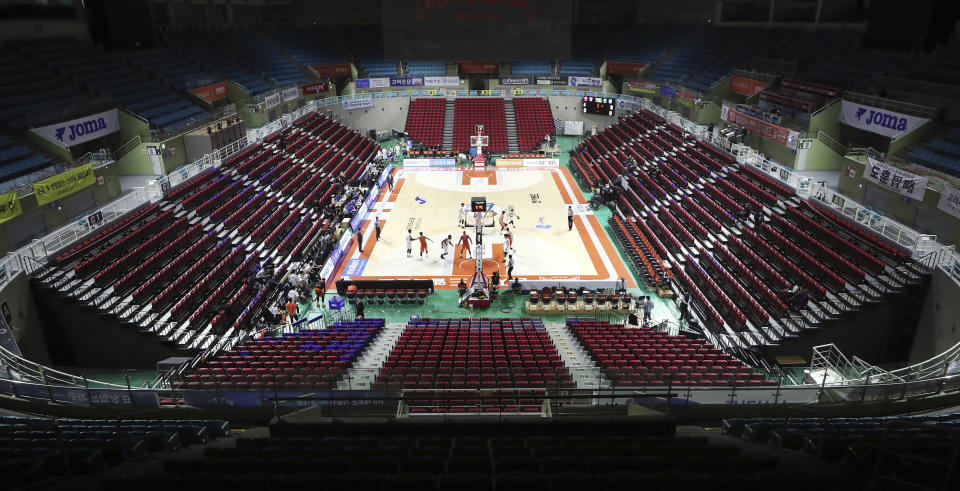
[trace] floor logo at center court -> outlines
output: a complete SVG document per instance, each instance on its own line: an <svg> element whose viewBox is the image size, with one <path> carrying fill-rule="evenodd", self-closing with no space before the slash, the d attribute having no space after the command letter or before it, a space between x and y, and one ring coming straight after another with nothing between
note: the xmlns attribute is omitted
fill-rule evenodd
<svg viewBox="0 0 960 491"><path fill-rule="evenodd" d="M549 229L551 226L549 224L545 224L545 220L544 217L538 217L537 224L535 227L539 229Z"/></svg>
<svg viewBox="0 0 960 491"><path fill-rule="evenodd" d="M418 196L414 198L416 202L422 205L426 203L426 200Z"/></svg>

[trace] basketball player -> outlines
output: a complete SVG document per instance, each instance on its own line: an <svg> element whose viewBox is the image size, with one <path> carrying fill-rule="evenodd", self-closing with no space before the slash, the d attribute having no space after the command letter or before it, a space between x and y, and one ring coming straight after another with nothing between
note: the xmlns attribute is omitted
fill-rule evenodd
<svg viewBox="0 0 960 491"><path fill-rule="evenodd" d="M505 261L510 250L511 243L510 238L508 234L504 234L503 245L503 251L504 259Z"/></svg>
<svg viewBox="0 0 960 491"><path fill-rule="evenodd" d="M442 252L440 256L441 260L445 259L445 256L449 253L449 249L452 245L452 235L448 235L446 238L441 241L441 246Z"/></svg>
<svg viewBox="0 0 960 491"><path fill-rule="evenodd" d="M467 234L465 230L460 238L459 244L461 245L461 250L460 259L463 259L464 251L468 254L471 259L472 257L472 252L470 248L471 240L468 234Z"/></svg>
<svg viewBox="0 0 960 491"><path fill-rule="evenodd" d="M515 225L514 222L515 219L519 219L519 216L515 214L515 209L513 205L509 205L508 208L508 218L507 223L510 225Z"/></svg>
<svg viewBox="0 0 960 491"><path fill-rule="evenodd" d="M499 218L499 222L501 227L501 231L502 231L506 228L507 224L506 219L506 211L502 210Z"/></svg>
<svg viewBox="0 0 960 491"><path fill-rule="evenodd" d="M420 231L418 239L420 243L420 255L421 259L426 252L428 255L428 250L427 246L426 241L433 241L425 236Z"/></svg>
<svg viewBox="0 0 960 491"><path fill-rule="evenodd" d="M511 246L511 247L516 244L515 243L513 235L509 228L507 228L505 232L509 239L509 242Z"/></svg>
<svg viewBox="0 0 960 491"><path fill-rule="evenodd" d="M458 216L459 220L458 223L460 227L466 227L466 217L467 209L464 203L462 203L458 210Z"/></svg>
<svg viewBox="0 0 960 491"><path fill-rule="evenodd" d="M411 257L412 247L412 243L413 239L412 234L412 230L408 229L408 234L406 238L406 247L407 257Z"/></svg>

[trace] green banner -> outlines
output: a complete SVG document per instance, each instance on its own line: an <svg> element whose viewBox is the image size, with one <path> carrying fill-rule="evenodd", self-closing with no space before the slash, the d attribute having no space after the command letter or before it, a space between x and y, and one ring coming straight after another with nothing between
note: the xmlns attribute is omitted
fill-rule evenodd
<svg viewBox="0 0 960 491"><path fill-rule="evenodd" d="M38 204L43 205L65 197L93 184L96 180L91 164L87 164L46 179L34 183L34 189Z"/></svg>
<svg viewBox="0 0 960 491"><path fill-rule="evenodd" d="M22 213L22 208L20 204L16 190L14 190L0 195L0 224L19 215Z"/></svg>

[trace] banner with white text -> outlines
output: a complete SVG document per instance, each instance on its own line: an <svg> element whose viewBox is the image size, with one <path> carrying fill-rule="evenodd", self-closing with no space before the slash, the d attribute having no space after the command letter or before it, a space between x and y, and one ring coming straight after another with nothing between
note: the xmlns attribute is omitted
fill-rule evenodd
<svg viewBox="0 0 960 491"><path fill-rule="evenodd" d="M862 130L890 137L898 137L909 133L927 123L930 119L905 114L849 101L844 99L841 106L840 122Z"/></svg>
<svg viewBox="0 0 960 491"><path fill-rule="evenodd" d="M107 111L56 124L31 129L32 132L53 143L61 146L68 147L103 137L120 130L119 125L117 109L112 109Z"/></svg>

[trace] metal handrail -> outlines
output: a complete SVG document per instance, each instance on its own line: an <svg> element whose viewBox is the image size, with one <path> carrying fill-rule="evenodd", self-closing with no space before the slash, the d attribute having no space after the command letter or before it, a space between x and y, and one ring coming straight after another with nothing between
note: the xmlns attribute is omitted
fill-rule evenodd
<svg viewBox="0 0 960 491"><path fill-rule="evenodd" d="M937 108L874 96L857 92L845 91L843 97L846 100L906 114L932 119L936 117L938 111Z"/></svg>

